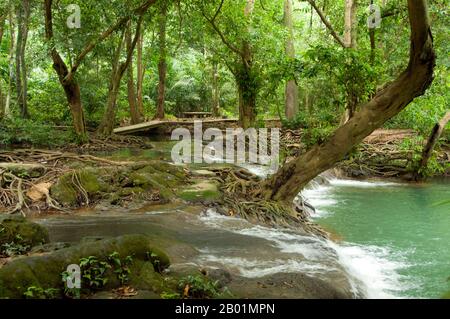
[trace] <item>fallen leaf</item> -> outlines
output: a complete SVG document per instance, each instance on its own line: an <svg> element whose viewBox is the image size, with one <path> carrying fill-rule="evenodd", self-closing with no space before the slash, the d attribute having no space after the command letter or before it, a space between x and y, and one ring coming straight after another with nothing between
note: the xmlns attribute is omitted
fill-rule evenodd
<svg viewBox="0 0 450 319"><path fill-rule="evenodd" d="M34 185L27 191L26 195L34 202L39 201L44 198L49 194L49 190L52 185L51 183L40 183L35 185Z"/></svg>

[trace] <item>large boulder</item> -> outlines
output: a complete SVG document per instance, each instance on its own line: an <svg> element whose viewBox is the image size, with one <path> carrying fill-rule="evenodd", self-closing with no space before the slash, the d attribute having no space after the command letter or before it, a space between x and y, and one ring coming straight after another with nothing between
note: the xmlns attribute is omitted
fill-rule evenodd
<svg viewBox="0 0 450 319"><path fill-rule="evenodd" d="M27 246L30 248L38 245L45 244L49 242L49 235L47 230L42 226L38 224L31 222L20 216L4 216L0 218L0 250L3 245L8 244L19 244L23 246Z"/></svg>
<svg viewBox="0 0 450 319"><path fill-rule="evenodd" d="M129 283L137 288L154 291L161 293L164 282L159 272L169 267L170 263L169 259L163 251L154 246L150 239L143 235L128 235L116 238L83 243L45 255L20 258L13 261L0 268L0 298L7 298L18 299L22 298L29 287L38 287L44 289L57 289L62 297L63 286L62 274L70 264L79 264L81 259L94 256L100 261L107 261L109 256L116 252L120 257L132 256L133 262L130 268ZM111 270L107 273L108 285L105 289L118 288L121 284L117 277L115 272Z"/></svg>

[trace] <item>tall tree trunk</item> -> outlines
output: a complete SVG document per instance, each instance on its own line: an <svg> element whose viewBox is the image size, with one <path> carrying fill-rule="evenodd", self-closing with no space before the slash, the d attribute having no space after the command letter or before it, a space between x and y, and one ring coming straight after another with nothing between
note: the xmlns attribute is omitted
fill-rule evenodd
<svg viewBox="0 0 450 319"><path fill-rule="evenodd" d="M28 35L28 29L30 13L30 7L29 0L22 0L20 4L17 9L18 29L16 51L16 83L17 99L17 103L19 107L22 118L29 118L27 103L27 70L25 58L26 47Z"/></svg>
<svg viewBox="0 0 450 319"><path fill-rule="evenodd" d="M9 14L9 21L10 43L9 55L8 60L9 60L8 79L8 87L4 111L4 116L7 117L10 115L11 106L13 90L14 86L14 64L15 48L16 42L14 16L14 7L11 3Z"/></svg>
<svg viewBox="0 0 450 319"><path fill-rule="evenodd" d="M0 120L4 117L5 111L5 101L3 93L2 81L0 77ZM4 29L6 17L6 13L4 13L4 14L0 16L0 48L3 40Z"/></svg>
<svg viewBox="0 0 450 319"><path fill-rule="evenodd" d="M285 47L286 54L289 59L294 59L295 57L294 35L293 16L293 9L292 0L285 0L284 5L284 23L286 27L288 32L288 37L286 43L286 49ZM287 81L285 89L285 114L288 120L293 120L295 117L298 110L298 98L299 94L298 87L294 79L291 79Z"/></svg>
<svg viewBox="0 0 450 319"><path fill-rule="evenodd" d="M350 49L356 49L357 39L357 18L356 14L357 10L357 0L345 0L345 19L344 40L345 48ZM346 91L346 110L341 121L341 125L347 123L354 115L359 102L359 98L353 90L351 85Z"/></svg>
<svg viewBox="0 0 450 319"><path fill-rule="evenodd" d="M144 113L143 92L144 68L143 59L143 54L144 36L145 28L141 26L141 31L139 39L137 45L137 108L141 119L145 118L144 117Z"/></svg>
<svg viewBox="0 0 450 319"><path fill-rule="evenodd" d="M422 180L425 177L424 172L428 165L428 163L439 140L447 125L450 120L450 110L445 115L434 127L423 150L421 160L418 166L414 177L416 181Z"/></svg>
<svg viewBox="0 0 450 319"><path fill-rule="evenodd" d="M255 127L256 121L256 100L257 94L256 81L253 80L255 76L253 66L253 53L250 41L244 40L242 44L241 56L242 66L237 72L238 78L236 79L238 84L239 102L239 112L240 118L239 123L242 128L246 129L251 127ZM250 19L254 9L255 0L248 0L244 10L244 15L246 19Z"/></svg>
<svg viewBox="0 0 450 319"><path fill-rule="evenodd" d="M328 140L321 145L317 145L304 154L285 165L270 179L266 183L267 198L290 203L306 185L319 174L331 168L339 161L345 157L351 149L387 121L398 114L416 98L424 94L432 83L436 57L433 48L433 41L428 16L427 0L408 0L408 4L411 34L410 60L407 68L396 80L378 92L372 100L367 103L344 125L338 128Z"/></svg>
<svg viewBox="0 0 450 319"><path fill-rule="evenodd" d="M159 80L158 87L157 108L155 118L158 119L164 119L165 115L165 100L166 86L167 66L167 62L166 33L167 17L168 5L166 1L162 1L161 6L161 10L159 16L159 57L158 68Z"/></svg>
<svg viewBox="0 0 450 319"><path fill-rule="evenodd" d="M220 114L220 101L219 82L218 63L217 61L213 61L212 74L212 112L214 117L218 117Z"/></svg>
<svg viewBox="0 0 450 319"><path fill-rule="evenodd" d="M357 29L357 0L345 0L345 18L344 41L346 48L356 48L356 41L357 37L356 33Z"/></svg>
<svg viewBox="0 0 450 319"><path fill-rule="evenodd" d="M143 16L140 16L136 26L135 34L132 43L127 48L126 61L119 63L123 45L127 37L126 32L121 36L119 44L116 48L113 59L112 66L112 70L107 102L106 111L98 129L98 133L105 136L111 135L113 131L115 123L117 106L117 98L119 94L120 86L121 81L125 72L128 68L139 37Z"/></svg>
<svg viewBox="0 0 450 319"><path fill-rule="evenodd" d="M133 57L132 55L127 69L127 75L128 79L127 80L128 99L132 124L137 124L141 122L141 118L137 108L136 92L135 89L133 69ZM126 33L126 37L127 51L130 50L132 44L131 29L131 22L129 22Z"/></svg>

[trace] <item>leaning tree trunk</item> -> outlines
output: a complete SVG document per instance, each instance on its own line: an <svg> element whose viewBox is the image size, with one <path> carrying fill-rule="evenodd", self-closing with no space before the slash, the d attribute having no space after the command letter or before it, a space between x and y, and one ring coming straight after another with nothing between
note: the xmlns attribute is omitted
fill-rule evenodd
<svg viewBox="0 0 450 319"><path fill-rule="evenodd" d="M425 176L424 171L427 167L428 163L439 140L447 125L450 120L450 110L445 115L434 127L423 150L421 160L416 171L414 176L416 181L422 180Z"/></svg>
<svg viewBox="0 0 450 319"><path fill-rule="evenodd" d="M298 106L298 95L299 97L298 87L294 78L287 81L285 89L285 114L288 120L293 120L297 112ZM286 46L285 50L288 58L293 59L295 58L294 36L293 21L293 8L291 0L285 0L284 9L284 24L287 29L288 33L288 38L286 42Z"/></svg>
<svg viewBox="0 0 450 319"><path fill-rule="evenodd" d="M166 84L167 68L167 64L166 57L167 59L166 36L167 14L168 9L167 4L164 0L161 6L161 10L159 18L159 57L158 68L159 80L158 87L157 108L155 118L158 119L164 119L165 115L165 102Z"/></svg>
<svg viewBox="0 0 450 319"><path fill-rule="evenodd" d="M267 198L287 202L291 202L306 185L319 174L333 167L335 163L343 159L351 149L387 121L399 113L417 97L422 96L432 83L436 57L433 47L433 39L430 27L426 0L408 0L409 16L411 28L411 43L409 64L404 72L393 82L377 93L372 100L367 103L344 125L338 128L332 136L323 144L317 145L301 156L285 165L271 178L265 184Z"/></svg>

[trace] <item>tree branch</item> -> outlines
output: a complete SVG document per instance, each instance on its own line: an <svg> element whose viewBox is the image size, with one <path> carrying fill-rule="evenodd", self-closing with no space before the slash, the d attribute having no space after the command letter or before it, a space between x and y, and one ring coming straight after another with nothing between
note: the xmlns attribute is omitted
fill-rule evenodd
<svg viewBox="0 0 450 319"><path fill-rule="evenodd" d="M224 35L219 28L215 22L216 19L220 12L224 2L224 0L221 0L221 2L218 9L217 9L215 14L213 18L209 18L205 12L203 7L202 5L201 10L202 14L206 20L210 23L213 28L220 37L223 43L232 51L236 53L241 56L245 55L244 54L244 53L226 39Z"/></svg>
<svg viewBox="0 0 450 319"><path fill-rule="evenodd" d="M343 48L347 47L342 39L336 32L331 24L327 19L322 11L317 5L314 0L307 0L308 3L312 6L319 16L324 24L330 32L330 33L339 45L340 44Z"/></svg>
<svg viewBox="0 0 450 319"><path fill-rule="evenodd" d="M84 59L95 47L97 45L101 42L107 38L114 32L124 27L131 18L136 15L142 16L149 8L152 5L157 1L155 0L148 0L137 8L130 14L124 17L119 20L113 25L102 33L98 38L90 41L84 48L76 58L74 63L68 75L67 76L67 80L70 80L73 76L73 75L77 70Z"/></svg>

